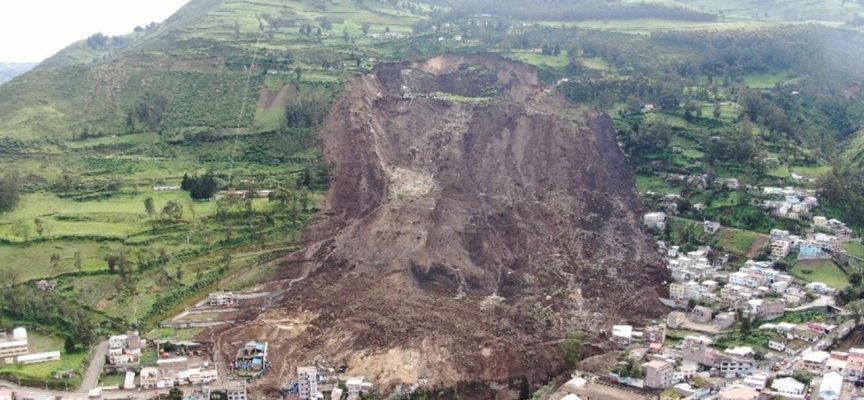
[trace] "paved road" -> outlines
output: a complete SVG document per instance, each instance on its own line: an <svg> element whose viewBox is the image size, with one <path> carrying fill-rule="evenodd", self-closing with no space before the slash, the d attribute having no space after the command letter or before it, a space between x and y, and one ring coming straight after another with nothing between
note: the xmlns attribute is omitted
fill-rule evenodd
<svg viewBox="0 0 864 400"><path fill-rule="evenodd" d="M83 400L88 398L87 394L68 392L47 390L35 388L28 388L20 387L10 382L0 381L0 388L9 388L17 391L54 397L70 399L76 399ZM108 400L120 400L124 399L143 400L150 399L158 396L153 390L141 391L121 391L107 391L103 392L103 399Z"/></svg>
<svg viewBox="0 0 864 400"><path fill-rule="evenodd" d="M82 384L78 392L81 393L88 393L91 389L95 388L98 383L99 378L104 366L105 358L107 354L109 346L108 341L104 341L98 345L94 356L83 378Z"/></svg>

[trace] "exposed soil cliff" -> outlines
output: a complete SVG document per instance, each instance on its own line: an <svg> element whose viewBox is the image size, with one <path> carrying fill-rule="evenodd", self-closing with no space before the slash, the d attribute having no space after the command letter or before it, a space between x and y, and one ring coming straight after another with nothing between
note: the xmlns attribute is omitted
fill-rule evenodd
<svg viewBox="0 0 864 400"><path fill-rule="evenodd" d="M309 247L286 262L276 285L283 290L264 305L272 307L252 323L226 333L226 342L257 338L271 341L274 369L268 381L278 385L290 380L294 367L321 358L382 385L428 383L447 386L475 381L508 383L533 382L561 372L565 366L556 345L569 330L585 330L594 351L600 351L610 343L601 333L613 324L658 316L665 310L657 298L666 277L651 240L639 227L643 207L636 193L633 175L607 116L568 103L561 95L540 84L533 68L492 55L446 56L424 62L383 64L367 75L354 78L347 93L334 107L321 134L323 155L335 168L323 211L307 234ZM514 386L481 386L503 398L520 397Z"/></svg>

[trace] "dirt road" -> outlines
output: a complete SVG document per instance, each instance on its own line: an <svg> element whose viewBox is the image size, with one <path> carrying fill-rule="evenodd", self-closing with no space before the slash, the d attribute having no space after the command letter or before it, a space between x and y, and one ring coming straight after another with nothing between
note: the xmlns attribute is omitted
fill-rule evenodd
<svg viewBox="0 0 864 400"><path fill-rule="evenodd" d="M82 384L78 392L81 393L88 393L91 389L95 388L98 383L99 378L103 368L109 345L106 340L98 345L93 358L83 378Z"/></svg>

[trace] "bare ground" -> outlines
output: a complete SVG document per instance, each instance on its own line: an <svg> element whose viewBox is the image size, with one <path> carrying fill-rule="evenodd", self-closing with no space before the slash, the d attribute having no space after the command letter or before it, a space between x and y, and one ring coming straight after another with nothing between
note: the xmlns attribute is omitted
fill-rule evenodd
<svg viewBox="0 0 864 400"><path fill-rule="evenodd" d="M306 234L308 246L284 261L270 288L274 294L249 312L249 321L226 329L219 340L226 357L235 350L230 344L254 339L270 341L274 370L256 386L263 389L281 387L295 375L294 368L317 360L348 366L349 374L362 375L387 389L398 383L460 386L460 397L512 399L565 370L558 345L568 330L586 331L593 353L609 350L609 341L600 334L614 324L659 316L665 311L657 298L667 277L650 238L640 230L642 207L630 168L607 116L568 103L560 94L545 92L533 68L492 55L442 56L425 62L382 64L373 73L354 78L347 93L334 107L321 134L323 156L336 167L324 208ZM458 100L443 100L437 93L452 95ZM459 101L471 97L491 100Z"/></svg>

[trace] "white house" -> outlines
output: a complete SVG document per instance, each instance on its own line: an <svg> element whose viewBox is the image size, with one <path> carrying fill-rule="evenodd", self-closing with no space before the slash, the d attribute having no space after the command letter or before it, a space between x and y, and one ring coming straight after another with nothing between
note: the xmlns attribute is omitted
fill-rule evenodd
<svg viewBox="0 0 864 400"><path fill-rule="evenodd" d="M790 396L799 396L803 395L805 389L805 385L793 378L789 377L782 378L776 379L771 383L771 388L776 394Z"/></svg>
<svg viewBox="0 0 864 400"><path fill-rule="evenodd" d="M644 215L643 219L643 223L647 226L651 228L657 227L660 223L665 223L666 214L662 212L653 212Z"/></svg>

